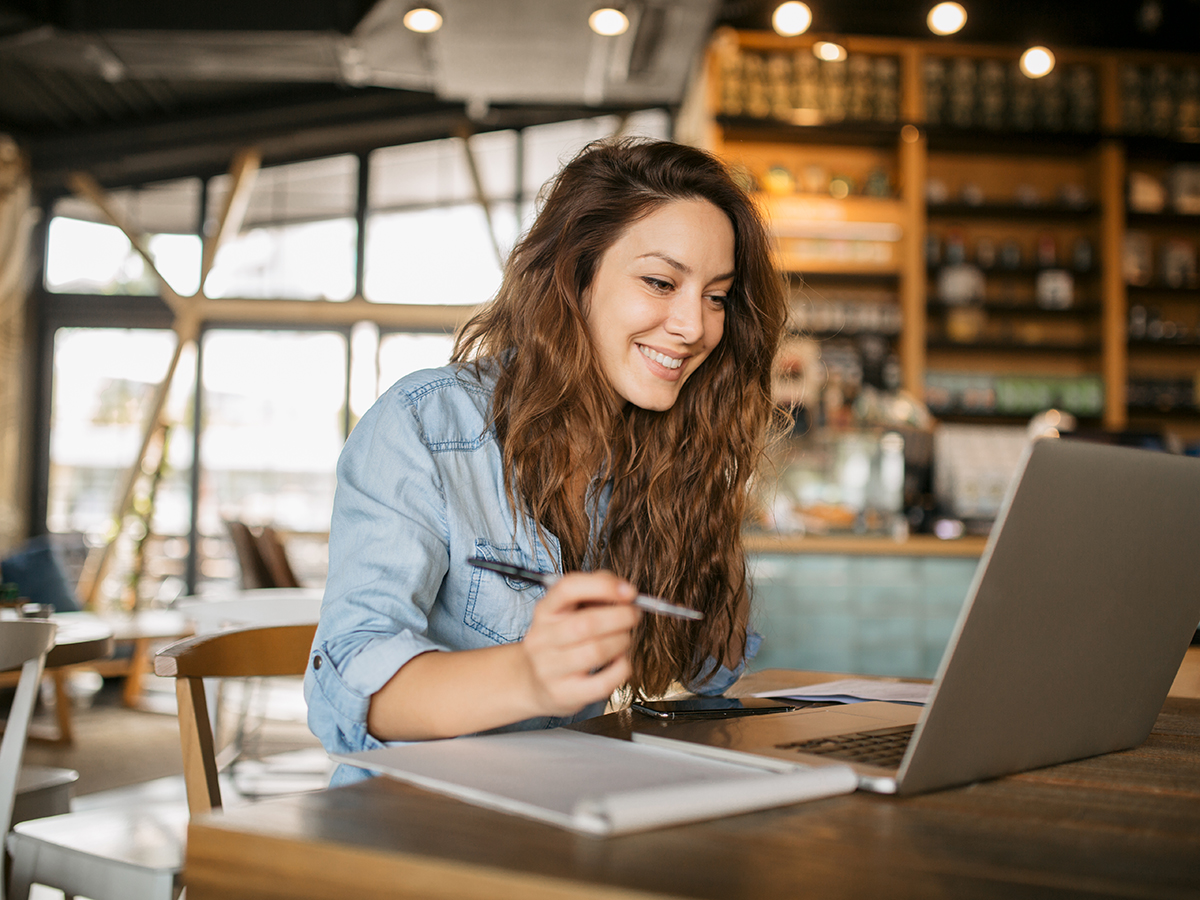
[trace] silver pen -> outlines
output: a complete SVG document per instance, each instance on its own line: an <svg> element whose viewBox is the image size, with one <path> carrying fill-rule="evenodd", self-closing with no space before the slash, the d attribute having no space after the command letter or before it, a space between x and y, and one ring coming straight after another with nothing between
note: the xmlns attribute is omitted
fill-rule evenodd
<svg viewBox="0 0 1200 900"><path fill-rule="evenodd" d="M477 557L472 557L467 560L471 565L542 586L549 587L561 577L553 573L543 572L508 563ZM662 599L639 593L633 602L636 606L652 613L690 620L702 620L704 613L674 604Z"/></svg>

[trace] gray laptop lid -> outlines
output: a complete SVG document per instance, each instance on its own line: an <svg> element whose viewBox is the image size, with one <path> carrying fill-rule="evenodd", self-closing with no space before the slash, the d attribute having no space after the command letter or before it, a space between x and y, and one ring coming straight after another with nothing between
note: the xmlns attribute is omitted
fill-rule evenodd
<svg viewBox="0 0 1200 900"><path fill-rule="evenodd" d="M898 775L900 793L915 793L1135 746L1148 736L1200 618L1200 459L1071 440L1035 441L1006 498L936 678L934 690Z"/></svg>
<svg viewBox="0 0 1200 900"><path fill-rule="evenodd" d="M1002 506L924 709L876 703L711 721L672 724L635 721L635 739L681 741L699 753L721 757L749 753L797 763L828 761L791 747L807 739L916 723L916 730L897 772L856 764L863 788L910 795L1135 746L1149 734L1200 618L1200 459L1066 440L1040 440L1031 446Z"/></svg>

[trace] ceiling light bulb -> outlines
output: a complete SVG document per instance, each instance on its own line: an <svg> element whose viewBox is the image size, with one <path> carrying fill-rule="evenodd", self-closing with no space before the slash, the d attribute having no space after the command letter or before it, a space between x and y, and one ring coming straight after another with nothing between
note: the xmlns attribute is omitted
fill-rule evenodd
<svg viewBox="0 0 1200 900"><path fill-rule="evenodd" d="M847 50L842 46L833 42L819 41L814 44L812 49L814 54L818 59L831 62L845 60L847 56Z"/></svg>
<svg viewBox="0 0 1200 900"><path fill-rule="evenodd" d="M603 36L616 36L624 33L629 28L629 19L621 10L614 8L598 8L589 17L589 25L594 32Z"/></svg>
<svg viewBox="0 0 1200 900"><path fill-rule="evenodd" d="M434 8L418 6L413 8L406 12L403 18L403 23L409 30L419 33L427 34L439 30L443 23L442 16Z"/></svg>
<svg viewBox="0 0 1200 900"><path fill-rule="evenodd" d="M1022 72L1029 78L1039 78L1051 72L1055 65L1055 58L1050 50L1041 46L1036 46L1028 49L1021 56L1019 65Z"/></svg>
<svg viewBox="0 0 1200 900"><path fill-rule="evenodd" d="M807 31L812 21L812 14L810 9L805 3L794 0L790 0L779 5L775 10L772 17L772 25L775 31L782 36L796 36Z"/></svg>
<svg viewBox="0 0 1200 900"><path fill-rule="evenodd" d="M967 16L964 8L958 2L942 2L934 6L930 11L927 18L928 27L934 33L940 35L948 35L956 33L965 25Z"/></svg>

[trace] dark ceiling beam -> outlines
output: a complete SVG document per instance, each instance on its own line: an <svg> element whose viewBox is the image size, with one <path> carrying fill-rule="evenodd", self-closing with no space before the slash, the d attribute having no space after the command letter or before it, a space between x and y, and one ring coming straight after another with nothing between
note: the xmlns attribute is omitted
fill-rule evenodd
<svg viewBox="0 0 1200 900"><path fill-rule="evenodd" d="M225 172L235 152L249 145L259 145L268 164L336 152L352 152L364 133L393 129L400 133L431 127L444 120L457 125L463 117L462 107L430 99L417 100L397 92L366 92L331 97L323 86L312 90L320 99L300 100L293 96L270 105L240 104L166 118L150 123L135 123L67 134L18 137L30 156L36 189L53 191L63 186L70 171L85 170L107 187L189 176L207 177Z"/></svg>
<svg viewBox="0 0 1200 900"><path fill-rule="evenodd" d="M21 65L11 65L0 69L0 74L10 95L21 98L23 102L22 113L36 112L59 128L66 129L75 124L78 118L78 111L66 97L52 87L51 81ZM0 130L16 135L20 129L14 128L0 120Z"/></svg>
<svg viewBox="0 0 1200 900"><path fill-rule="evenodd" d="M191 3L156 0L103 0L99 2L80 2L76 0L5 0L4 5L38 23L51 24L64 30L87 31L120 29L177 30L315 31L328 30L348 34L375 4L375 0L250 0L246 2L223 2L212 0Z"/></svg>
<svg viewBox="0 0 1200 900"><path fill-rule="evenodd" d="M140 111L124 101L123 94L128 93L127 89L123 91L113 90L108 86L91 79L74 78L72 81L75 94L90 110L94 110L93 119L103 122L118 122Z"/></svg>
<svg viewBox="0 0 1200 900"><path fill-rule="evenodd" d="M150 116L169 116L175 111L176 103L170 92L163 89L161 81L156 79L147 79L128 82L123 88L123 95L130 99L130 104Z"/></svg>
<svg viewBox="0 0 1200 900"><path fill-rule="evenodd" d="M548 106L492 107L482 121L469 121L463 105L441 101L431 95L379 89L342 92L342 96L330 96L322 86L313 90L321 99L282 101L266 107L241 107L172 118L149 124L138 124L57 135L18 137L30 156L35 189L44 195L64 192L70 172L84 170L105 187L135 185L181 177L208 177L224 173L236 152L251 144L261 150L264 166L340 153L363 153L378 147L455 136L469 126L472 131L494 131L624 111L619 109L576 106Z"/></svg>

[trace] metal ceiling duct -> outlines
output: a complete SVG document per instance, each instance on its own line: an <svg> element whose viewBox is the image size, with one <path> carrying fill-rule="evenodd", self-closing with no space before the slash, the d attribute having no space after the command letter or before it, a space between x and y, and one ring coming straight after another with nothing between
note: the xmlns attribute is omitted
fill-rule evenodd
<svg viewBox="0 0 1200 900"><path fill-rule="evenodd" d="M0 58L18 62L35 71L64 71L113 83L128 81L203 82L328 82L426 91L442 99L486 107L492 103L521 104L656 105L678 103L718 13L720 0L634 0L623 4L632 25L622 36L601 38L586 25L595 0L440 0L445 25L435 34L417 35L402 26L409 0L380 0L349 35L333 31L182 31L117 29L98 31L70 31L44 26L0 39Z"/></svg>

